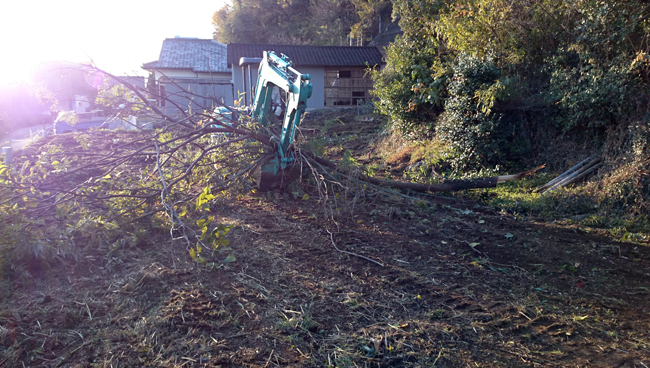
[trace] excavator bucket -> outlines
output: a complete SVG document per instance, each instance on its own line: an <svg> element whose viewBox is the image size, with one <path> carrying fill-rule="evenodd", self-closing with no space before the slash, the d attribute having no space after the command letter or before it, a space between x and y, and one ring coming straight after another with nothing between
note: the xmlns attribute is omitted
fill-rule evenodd
<svg viewBox="0 0 650 368"><path fill-rule="evenodd" d="M300 170L296 165L285 168L287 169L280 169L276 159L274 159L263 165L253 174L258 187L262 191L268 191L276 189L284 189L290 182L294 180L300 175Z"/></svg>

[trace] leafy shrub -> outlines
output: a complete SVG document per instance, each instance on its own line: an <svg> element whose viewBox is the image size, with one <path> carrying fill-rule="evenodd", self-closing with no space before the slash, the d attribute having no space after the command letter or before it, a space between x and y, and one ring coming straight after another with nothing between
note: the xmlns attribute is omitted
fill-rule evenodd
<svg viewBox="0 0 650 368"><path fill-rule="evenodd" d="M580 126L591 128L597 128L613 124L616 118L626 113L630 106L630 98L635 88L635 82L634 78L624 64L624 57L618 57L610 62L602 64L594 63L592 58L588 55L580 55L576 53L567 52L559 55L552 59L548 67L551 71L551 79L549 95L557 107L556 120L560 127L565 131Z"/></svg>
<svg viewBox="0 0 650 368"><path fill-rule="evenodd" d="M628 159L625 163L617 167L603 179L601 191L604 196L604 204L613 211L625 212L632 217L646 216L650 215L650 172L648 168L650 164L650 123L646 121L638 121L629 125L627 132L627 143L621 149L624 153L624 157Z"/></svg>
<svg viewBox="0 0 650 368"><path fill-rule="evenodd" d="M376 106L379 111L392 119L394 127L406 135L431 131L438 113L442 112L448 76L448 70L436 55L438 50L436 41L430 38L422 39L415 39L406 36L398 37L394 44L387 49L386 59L392 61L383 69L372 72L374 83L373 95L378 98Z"/></svg>
<svg viewBox="0 0 650 368"><path fill-rule="evenodd" d="M509 82L501 80L502 76L501 70L492 58L481 59L462 53L453 67L453 76L448 87L449 98L445 102L445 112L435 128L436 136L447 145L452 153L448 158L454 169L471 169L478 168L482 165L502 164L507 160L519 155L516 151L521 150L521 145L515 144L513 125L509 121L502 113L496 113L491 111L497 101L507 99L507 89Z"/></svg>

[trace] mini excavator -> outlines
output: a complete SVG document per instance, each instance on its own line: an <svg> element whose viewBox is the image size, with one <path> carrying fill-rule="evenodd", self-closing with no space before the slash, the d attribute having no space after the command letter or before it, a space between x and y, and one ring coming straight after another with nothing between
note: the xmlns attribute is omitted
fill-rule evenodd
<svg viewBox="0 0 650 368"><path fill-rule="evenodd" d="M268 190L281 185L289 169L295 161L294 153L289 149L294 141L296 130L307 105L307 100L312 94L312 86L309 74L302 74L292 67L292 62L289 57L283 54L278 55L272 51L264 51L263 58L241 58L239 63L242 67L259 63L258 75L252 109L252 118L265 127L269 127L275 119L275 115L272 109L275 103L274 86L286 96L284 104L281 130L278 135L273 135L272 141L275 145L276 149L275 157L263 164L255 175L258 186L261 190Z"/></svg>

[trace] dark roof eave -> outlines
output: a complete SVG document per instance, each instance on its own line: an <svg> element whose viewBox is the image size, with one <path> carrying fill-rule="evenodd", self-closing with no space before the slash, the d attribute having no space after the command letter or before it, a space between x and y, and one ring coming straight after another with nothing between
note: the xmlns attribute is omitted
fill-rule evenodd
<svg viewBox="0 0 650 368"><path fill-rule="evenodd" d="M155 64L158 63L158 60L154 61L153 61L142 64L141 68L147 70L156 69Z"/></svg>
<svg viewBox="0 0 650 368"><path fill-rule="evenodd" d="M261 57L263 51L270 50L287 54L291 59L295 66L352 66L381 65L383 62L381 53L377 48L373 47L323 46L297 45L248 44L227 44L227 64L235 66L238 62L240 57Z"/></svg>
<svg viewBox="0 0 650 368"><path fill-rule="evenodd" d="M158 67L154 65L149 65L152 63L147 63L142 65L142 69L153 71L151 70L156 70L163 71L161 70L188 71L194 73L231 73L231 70L229 69L225 71L217 71L199 70L192 68L170 67Z"/></svg>

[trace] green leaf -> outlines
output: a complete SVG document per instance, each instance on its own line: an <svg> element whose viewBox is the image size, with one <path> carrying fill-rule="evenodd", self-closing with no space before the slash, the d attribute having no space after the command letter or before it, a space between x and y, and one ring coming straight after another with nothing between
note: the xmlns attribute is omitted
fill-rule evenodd
<svg viewBox="0 0 650 368"><path fill-rule="evenodd" d="M203 191L198 197L196 203L196 207L200 209L207 209L203 206L213 199L216 198L211 192L210 187L205 187Z"/></svg>
<svg viewBox="0 0 650 368"><path fill-rule="evenodd" d="M236 257L231 254L230 254L221 262L225 264L228 263L232 262L236 260Z"/></svg>
<svg viewBox="0 0 650 368"><path fill-rule="evenodd" d="M33 201L26 198L25 199L25 204L27 207L34 208L38 206L38 202L37 201Z"/></svg>

